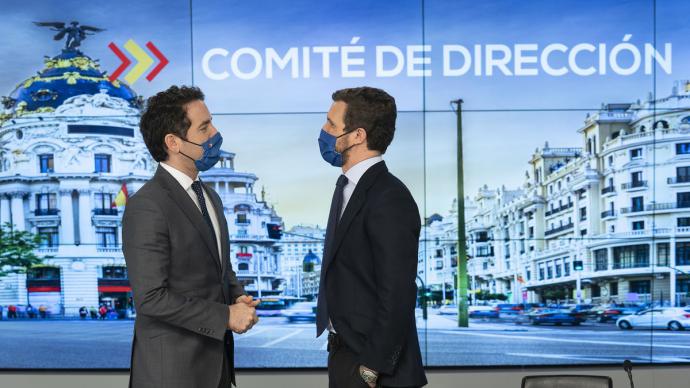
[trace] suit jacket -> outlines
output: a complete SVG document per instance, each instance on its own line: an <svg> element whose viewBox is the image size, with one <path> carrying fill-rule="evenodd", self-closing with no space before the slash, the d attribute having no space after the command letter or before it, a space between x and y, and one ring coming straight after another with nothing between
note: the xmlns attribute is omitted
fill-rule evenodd
<svg viewBox="0 0 690 388"><path fill-rule="evenodd" d="M385 386L421 386L427 383L423 367L415 320L415 309L417 293L416 281L418 258L418 248L421 223L418 207L405 185L388 171L385 162L379 162L366 171L358 183L346 207L337 227L333 241L325 250L322 266L321 281L325 281L325 288L328 312L335 331L341 335L346 345L358 354L360 364L379 372L379 382Z"/></svg>
<svg viewBox="0 0 690 388"><path fill-rule="evenodd" d="M123 250L137 314L132 349L130 387L153 388L159 387L174 388L216 388L220 383L224 351L228 355L229 369L233 370L233 342L231 333L226 334L229 312L228 305L245 292L230 265L228 228L220 197L209 185L203 185L216 211L220 228L222 260L210 228L195 203L171 174L159 166L153 178L128 200L123 218ZM234 385L234 372L229 376Z"/></svg>

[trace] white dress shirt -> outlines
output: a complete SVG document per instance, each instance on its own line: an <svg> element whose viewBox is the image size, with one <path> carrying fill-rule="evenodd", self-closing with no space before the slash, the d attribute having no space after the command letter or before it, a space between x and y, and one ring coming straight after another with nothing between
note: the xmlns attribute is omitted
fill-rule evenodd
<svg viewBox="0 0 690 388"><path fill-rule="evenodd" d="M343 205L340 216L342 216L353 193L359 181L369 168L383 160L382 156L377 156L362 161L350 168L345 174L348 180L348 182L344 188L343 197Z"/></svg>
<svg viewBox="0 0 690 388"><path fill-rule="evenodd" d="M348 180L346 185L343 190L343 205L341 211L340 218L343 215L349 201L359 181L369 168L383 160L382 156L377 156L362 161L350 168L345 174ZM330 319L329 320L328 331L335 333L335 330Z"/></svg>
<svg viewBox="0 0 690 388"><path fill-rule="evenodd" d="M197 196L191 186L195 180L193 180L183 172L161 161L160 165L173 176L187 193L200 211L202 212ZM220 228L217 214L210 197L202 185L202 189L207 209L214 229L219 255L222 259Z"/></svg>

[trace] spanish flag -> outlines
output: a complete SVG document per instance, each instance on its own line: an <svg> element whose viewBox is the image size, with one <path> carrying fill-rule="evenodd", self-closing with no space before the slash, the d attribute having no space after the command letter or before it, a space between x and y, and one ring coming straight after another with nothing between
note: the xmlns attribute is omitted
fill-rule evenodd
<svg viewBox="0 0 690 388"><path fill-rule="evenodd" d="M127 188L125 183L123 183L120 190L111 204L111 207L118 207L125 206L127 201L128 195Z"/></svg>

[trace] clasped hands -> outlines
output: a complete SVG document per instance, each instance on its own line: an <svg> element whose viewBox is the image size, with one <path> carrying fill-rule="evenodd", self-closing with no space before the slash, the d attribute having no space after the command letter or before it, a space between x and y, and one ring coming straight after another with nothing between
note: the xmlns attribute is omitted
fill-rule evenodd
<svg viewBox="0 0 690 388"><path fill-rule="evenodd" d="M241 295L236 299L235 304L229 306L229 314L228 329L229 329L238 334L242 334L250 330L253 326L257 324L259 320L256 314L256 307L260 302L260 300L254 300L252 296L246 295Z"/></svg>

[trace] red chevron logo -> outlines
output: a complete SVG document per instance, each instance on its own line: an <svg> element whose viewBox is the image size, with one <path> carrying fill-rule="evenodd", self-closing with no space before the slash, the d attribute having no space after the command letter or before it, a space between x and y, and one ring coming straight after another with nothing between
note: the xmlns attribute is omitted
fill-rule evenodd
<svg viewBox="0 0 690 388"><path fill-rule="evenodd" d="M118 78L122 73L131 63L131 62L123 52L112 42L107 46L111 49L120 60L122 64L109 76L109 81L112 82Z"/></svg>
<svg viewBox="0 0 690 388"><path fill-rule="evenodd" d="M137 61L135 65L124 77L129 84L133 84L153 65L154 59L141 47L130 38L124 45L124 49ZM150 72L146 77L149 82L153 80L170 62L150 40L146 46L153 55L159 62ZM115 71L109 76L109 80L112 82L120 77L120 76L129 66L132 62L112 41L108 46L115 55L120 59L121 63Z"/></svg>
<svg viewBox="0 0 690 388"><path fill-rule="evenodd" d="M146 77L147 81L152 81L169 62L167 58L163 55L153 43L149 41L146 46L154 55L159 61L159 63Z"/></svg>

